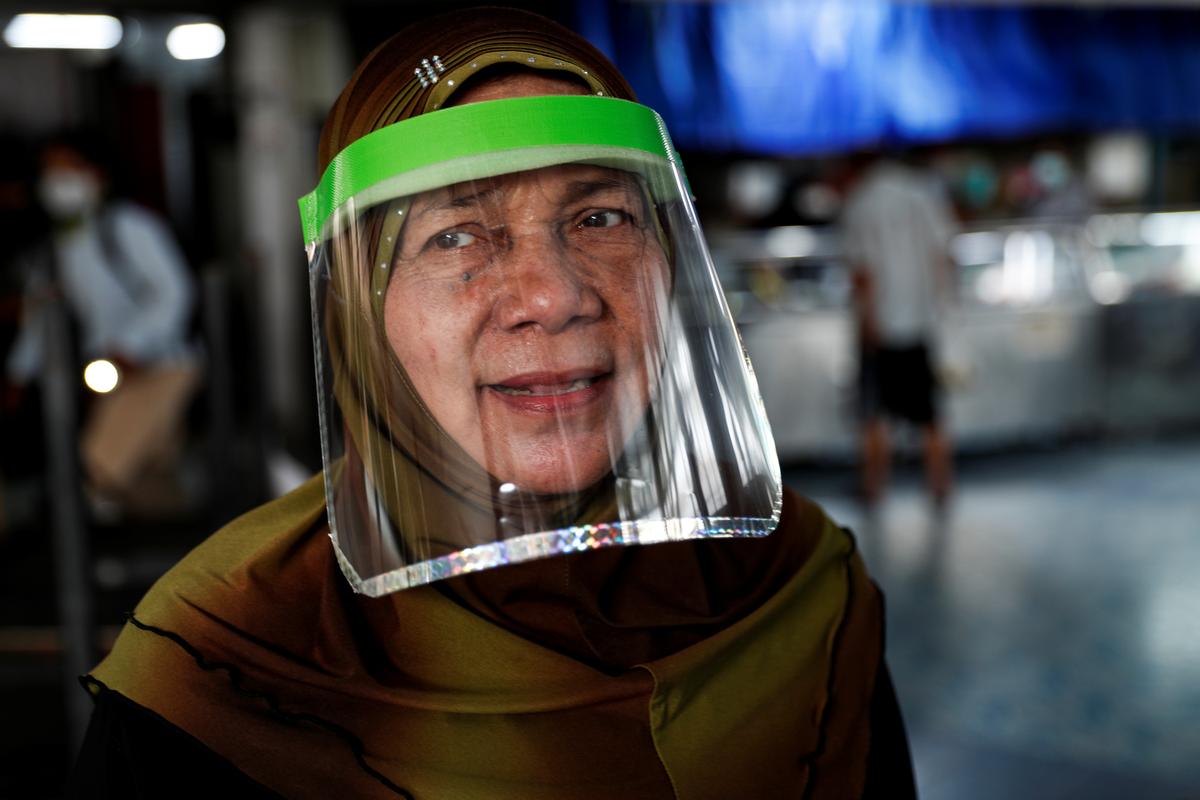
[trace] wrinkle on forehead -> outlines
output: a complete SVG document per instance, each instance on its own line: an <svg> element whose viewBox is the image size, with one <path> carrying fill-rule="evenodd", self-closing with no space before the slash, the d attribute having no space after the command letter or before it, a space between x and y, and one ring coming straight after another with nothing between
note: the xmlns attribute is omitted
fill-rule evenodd
<svg viewBox="0 0 1200 800"><path fill-rule="evenodd" d="M567 165L540 169L456 184L419 195L413 201L410 221L429 213L497 204L513 193L522 190L540 190L545 197L559 204L570 204L601 192L611 190L623 191L635 196L641 196L639 184L631 174L617 169L586 165Z"/></svg>

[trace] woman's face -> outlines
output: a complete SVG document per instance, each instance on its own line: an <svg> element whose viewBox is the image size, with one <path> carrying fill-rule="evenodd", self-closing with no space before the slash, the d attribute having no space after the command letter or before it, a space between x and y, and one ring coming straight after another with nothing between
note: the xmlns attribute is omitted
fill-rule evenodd
<svg viewBox="0 0 1200 800"><path fill-rule="evenodd" d="M585 488L604 476L647 407L651 378L659 369L657 328L666 296L670 273L643 190L632 174L590 165L563 165L455 185L414 197L393 262L383 310L388 342L438 423L497 479L536 493L557 493ZM539 94L573 94L581 91L571 82L519 73L465 92L460 102Z"/></svg>

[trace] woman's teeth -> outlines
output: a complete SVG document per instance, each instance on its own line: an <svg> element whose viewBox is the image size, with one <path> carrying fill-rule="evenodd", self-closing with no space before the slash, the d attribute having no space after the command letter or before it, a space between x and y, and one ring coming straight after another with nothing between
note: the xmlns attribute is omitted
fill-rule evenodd
<svg viewBox="0 0 1200 800"><path fill-rule="evenodd" d="M566 394L588 388L594 383L595 378L580 378L568 384L540 385L533 385L525 387L512 387L501 384L496 384L492 387L502 393L514 396L553 396Z"/></svg>

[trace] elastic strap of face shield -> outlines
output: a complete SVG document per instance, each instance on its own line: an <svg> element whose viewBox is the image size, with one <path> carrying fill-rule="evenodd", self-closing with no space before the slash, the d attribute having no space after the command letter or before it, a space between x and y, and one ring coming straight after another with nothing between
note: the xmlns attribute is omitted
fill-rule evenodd
<svg viewBox="0 0 1200 800"><path fill-rule="evenodd" d="M448 106L451 95L461 90L465 83L479 81L481 74L485 80L490 68L509 66L538 73L560 73L567 77L582 81L596 96L610 96L633 100L632 93L627 98L625 92L616 90L599 80L593 72L574 62L564 54L546 50L540 52L502 48L496 49L493 44L492 49L463 52L451 58L437 60L441 70L425 68L426 86L431 86L423 111L428 112Z"/></svg>
<svg viewBox="0 0 1200 800"><path fill-rule="evenodd" d="M373 261L366 267L371 270L370 286L372 307L375 314L375 319L382 323L383 311L387 288L395 261L395 252L400 243L404 226L411 204L411 198L399 198L388 203L381 207L384 217L379 229L378 240L369 252L373 253Z"/></svg>

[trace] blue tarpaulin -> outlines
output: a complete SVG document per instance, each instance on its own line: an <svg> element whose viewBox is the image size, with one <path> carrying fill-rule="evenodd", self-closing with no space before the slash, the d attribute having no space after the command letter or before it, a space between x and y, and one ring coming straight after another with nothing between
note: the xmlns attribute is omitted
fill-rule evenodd
<svg viewBox="0 0 1200 800"><path fill-rule="evenodd" d="M791 154L829 152L885 142L902 143L1060 131L1129 128L1169 131L1200 129L1200 10L1179 8L920 5L869 0L720 0L709 2L618 2L614 0L578 0L577 28L611 57L635 87L641 100L661 111L680 148Z"/></svg>

